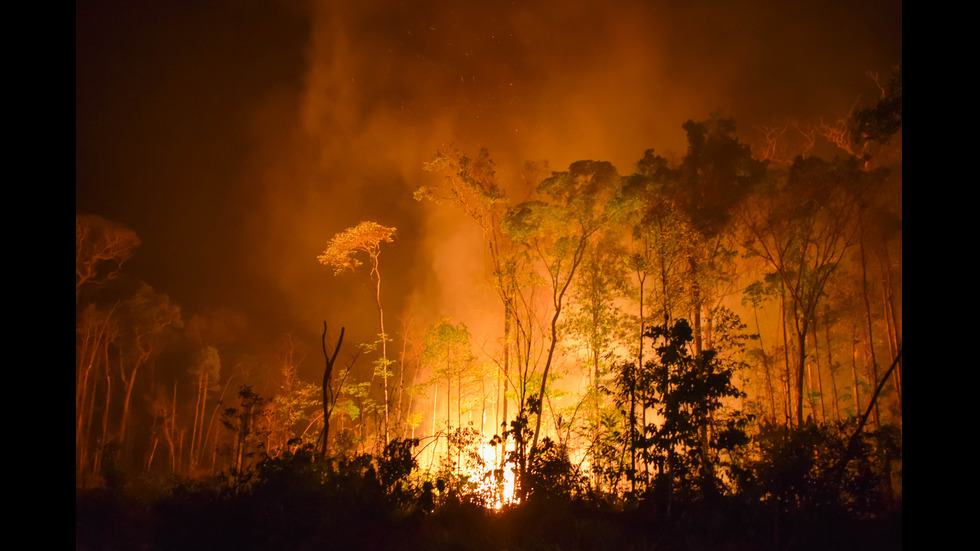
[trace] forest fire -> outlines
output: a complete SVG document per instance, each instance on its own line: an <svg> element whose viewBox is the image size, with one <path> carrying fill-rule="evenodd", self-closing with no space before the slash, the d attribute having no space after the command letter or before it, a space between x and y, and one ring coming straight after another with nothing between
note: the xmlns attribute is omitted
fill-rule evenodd
<svg viewBox="0 0 980 551"><path fill-rule="evenodd" d="M596 2L457 3L437 0L351 4L315 1L161 8L118 2L76 9L76 548L576 549L583 548L775 548L865 548L874 533L876 549L902 547L902 5L894 0L863 0L843 6L761 0L746 3Z"/></svg>

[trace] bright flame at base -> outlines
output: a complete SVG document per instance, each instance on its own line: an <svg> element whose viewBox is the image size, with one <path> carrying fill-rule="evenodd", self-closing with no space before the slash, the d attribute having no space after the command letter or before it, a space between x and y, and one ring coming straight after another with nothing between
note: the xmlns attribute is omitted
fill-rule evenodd
<svg viewBox="0 0 980 551"><path fill-rule="evenodd" d="M488 503L489 507L498 510L506 504L515 504L519 501L515 497L515 472L510 466L504 466L502 491L498 492L495 477L486 475L496 469L500 464L501 454L505 454L512 450L503 446L492 446L484 440L479 451L487 472L483 473L471 472L472 479L482 480L480 488L482 494L495 496Z"/></svg>

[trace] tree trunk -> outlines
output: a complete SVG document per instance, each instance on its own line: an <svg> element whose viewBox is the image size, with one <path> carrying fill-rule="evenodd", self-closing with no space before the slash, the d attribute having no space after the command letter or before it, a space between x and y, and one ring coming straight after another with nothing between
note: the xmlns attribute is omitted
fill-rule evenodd
<svg viewBox="0 0 980 551"><path fill-rule="evenodd" d="M821 410L821 422L826 424L826 415L825 400L822 385L822 379L819 358L819 352L817 326L816 320L815 320L812 327L814 362L817 374L817 391L819 395L819 399Z"/></svg>
<svg viewBox="0 0 980 551"><path fill-rule="evenodd" d="M120 354L120 369L121 377L126 387L124 400L122 417L120 425L119 441L120 445L125 445L126 439L125 439L128 422L132 392L135 385L136 376L140 367L149 358L149 353L142 353L135 362L132 370L128 379L126 378L122 358Z"/></svg>
<svg viewBox="0 0 980 551"><path fill-rule="evenodd" d="M806 349L805 345L806 333L806 326L805 322L801 329L797 324L797 341L798 351L797 359L798 363L796 385L796 390L797 422L798 426L802 426L804 422L803 409L804 382Z"/></svg>
<svg viewBox="0 0 980 551"><path fill-rule="evenodd" d="M864 240L863 221L861 223L861 238L859 243L862 274L862 294L864 301L866 314L868 345L871 363L870 367L871 369L872 389L878 384L878 378L876 357L874 347L872 312L868 295L868 287ZM874 417L876 428L880 428L879 408L877 402L875 402Z"/></svg>
<svg viewBox="0 0 980 551"><path fill-rule="evenodd" d="M326 341L327 324L324 320L324 327L321 339L322 348L325 360L325 369L322 381L322 405L324 429L323 429L320 453L323 458L327 456L329 437L329 428L330 416L333 407L331 403L336 401L329 396L331 392L331 380L333 367L341 346L344 334L345 328L341 328L340 334L332 356L327 354Z"/></svg>
<svg viewBox="0 0 980 551"><path fill-rule="evenodd" d="M792 383L792 373L790 361L790 349L786 324L786 311L785 288L783 284L780 285L780 321L782 330L784 358L785 391L784 410L785 419L788 426L792 427L792 409L791 411L792 395L791 389Z"/></svg>
<svg viewBox="0 0 980 551"><path fill-rule="evenodd" d="M645 274L641 275L640 271L636 270L639 283L639 325L637 365L639 370L644 370L643 358L644 344L644 292ZM597 423L596 442L598 439L598 410L599 412L598 404L599 398L598 363L596 369L596 379L595 384L597 419ZM644 400L641 400L642 414L641 427L645 438L646 422L646 405ZM644 484L649 485L649 467L646 461L644 461Z"/></svg>
<svg viewBox="0 0 980 551"><path fill-rule="evenodd" d="M859 386L859 379L857 369L857 343L859 342L856 337L856 328L852 327L852 348L851 361L853 384L853 396L855 408L855 416L859 415L861 410Z"/></svg>
<svg viewBox="0 0 980 551"><path fill-rule="evenodd" d="M376 285L376 299L379 315L379 322L382 353L382 372L384 396L384 409L383 426L384 444L387 444L389 436L388 432L389 420L389 397L388 378L387 339L384 326L384 317L381 299L381 278L379 269L378 254L372 255L372 271Z"/></svg>
<svg viewBox="0 0 980 551"><path fill-rule="evenodd" d="M825 327L828 357L828 369L831 375L831 381L834 400L834 409L836 421L839 423L841 419L839 404L838 388L836 382L836 374L833 366L831 336L830 327L830 323L827 323Z"/></svg>

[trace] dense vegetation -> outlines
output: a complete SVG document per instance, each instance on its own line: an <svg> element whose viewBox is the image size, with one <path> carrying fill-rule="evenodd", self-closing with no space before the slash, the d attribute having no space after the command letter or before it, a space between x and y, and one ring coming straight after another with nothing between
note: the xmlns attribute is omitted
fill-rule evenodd
<svg viewBox="0 0 980 551"><path fill-rule="evenodd" d="M370 278L377 313L378 339L337 361L345 338L322 336L325 375L315 385L297 377L297 343L287 336L276 354L228 356L241 320L226 312L206 312L187 318L167 296L126 277L123 267L141 241L132 231L96 216L76 215L76 547L83 549L761 549L900 549L902 512L901 157L888 147L901 128L901 68L879 104L824 132L846 155L824 161L805 148L790 161L780 161L778 143L756 150L738 140L734 120L718 117L685 123L689 151L676 163L649 150L627 177L602 161L577 161L564 171L526 170L532 198L513 204L487 150L473 157L456 150L440 152L425 167L436 179L415 196L455 208L479 227L485 240L489 284L499 300L500 348L477 354L467 325L446 318L396 336L385 329L380 250L398 245L396 230L369 221L334 236L319 259L339 276L349 271Z"/></svg>

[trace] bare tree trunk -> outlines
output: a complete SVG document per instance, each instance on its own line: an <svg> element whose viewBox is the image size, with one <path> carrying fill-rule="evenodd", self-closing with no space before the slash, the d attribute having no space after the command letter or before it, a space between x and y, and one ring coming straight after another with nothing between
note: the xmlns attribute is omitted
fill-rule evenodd
<svg viewBox="0 0 980 551"><path fill-rule="evenodd" d="M388 442L389 434L389 398L388 375L387 338L384 326L384 317L381 299L381 279L378 264L377 254L373 258L373 272L375 276L376 286L376 298L378 309L382 351L383 369L382 375L383 379L384 399L384 410L383 427L384 443L381 448Z"/></svg>
<svg viewBox="0 0 980 551"><path fill-rule="evenodd" d="M172 473L177 474L177 459L173 437L176 429L175 425L176 421L176 405L177 383L175 380L173 394L171 415L169 417L169 428L165 432L170 453Z"/></svg>
<svg viewBox="0 0 980 551"><path fill-rule="evenodd" d="M857 369L857 349L856 344L859 342L856 337L856 328L852 327L852 348L851 361L853 384L853 396L855 408L855 416L857 416L861 410L859 386L859 379Z"/></svg>
<svg viewBox="0 0 980 551"><path fill-rule="evenodd" d="M120 445L125 445L126 439L126 431L128 424L132 392L134 388L136 377L140 367L149 359L149 352L139 354L135 362L128 378L127 379L124 368L122 356L120 353L120 370L121 378L125 386L125 393L122 417L120 425L119 440Z"/></svg>
<svg viewBox="0 0 980 551"><path fill-rule="evenodd" d="M108 446L108 422L111 399L111 379L110 372L108 368L108 358L106 358L106 368L105 372L106 378L106 385L105 402L102 421L101 434L99 441L99 445L96 449L93 461L93 467L92 474L95 475L99 474L100 465Z"/></svg>
<svg viewBox="0 0 980 551"><path fill-rule="evenodd" d="M404 425L406 418L403 409L404 381L405 367L406 350L408 338L403 334L402 345L399 364L400 366L397 393L397 405L396 428L398 428L398 437L404 437Z"/></svg>
<svg viewBox="0 0 980 551"><path fill-rule="evenodd" d="M886 372L880 383L876 384L874 392L870 398L868 408L860 418L859 422L842 456L830 472L834 474L836 478L836 483L839 488L843 476L844 468L856 449L856 445L860 435L863 430L872 409L876 404L879 395L885 384L888 377L897 365L902 353L900 348L896 357Z"/></svg>
<svg viewBox="0 0 980 551"><path fill-rule="evenodd" d="M789 350L790 350L786 324L786 313L785 292L784 285L780 284L780 321L782 329L784 356L785 391L784 410L785 419L788 426L792 427L791 392L792 379Z"/></svg>
<svg viewBox="0 0 980 551"><path fill-rule="evenodd" d="M536 449L540 433L541 419L544 414L546 388L549 372L553 361L558 339L558 331L557 324L561 314L565 295L569 288L579 265L585 253L589 236L583 234L573 255L567 276L563 283L559 281L560 271L554 275L552 281L552 292L554 312L550 326L550 345L542 376L542 380L538 396L539 400L539 411L537 416L530 453L532 456L537 453Z"/></svg>
<svg viewBox="0 0 980 551"><path fill-rule="evenodd" d="M893 303L890 272L889 270L888 276L883 284L883 302L886 324L886 331L888 335L891 358L892 362L898 357L898 367L892 373L899 402L899 411L902 412L902 396L901 373L902 361L897 352L899 348L900 338L898 334L898 325Z"/></svg>
<svg viewBox="0 0 980 551"><path fill-rule="evenodd" d="M320 453L323 458L327 456L329 437L329 422L335 397L331 395L331 380L333 367L341 346L344 334L345 328L341 327L340 334L332 356L327 354L326 341L327 324L324 320L324 327L321 339L322 348L325 360L325 369L322 381L322 404L324 429L323 429Z"/></svg>

